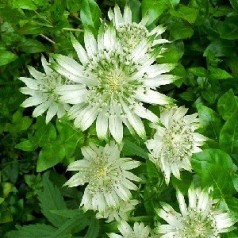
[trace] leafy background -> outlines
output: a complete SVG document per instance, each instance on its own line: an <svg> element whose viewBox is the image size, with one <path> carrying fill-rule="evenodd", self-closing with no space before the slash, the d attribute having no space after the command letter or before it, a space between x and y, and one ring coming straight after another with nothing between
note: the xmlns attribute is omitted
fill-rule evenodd
<svg viewBox="0 0 238 238"><path fill-rule="evenodd" d="M106 237L106 232L116 231L116 223L108 224L101 220L97 220L92 212L84 213L78 209L83 190L61 187L70 176L65 172L68 164L81 156L80 147L92 141L99 143L95 135L95 127L84 133L73 128L71 123L66 121L53 121L46 126L44 117L31 118L32 108L23 110L20 105L25 97L18 91L22 84L17 78L28 75L27 64L39 68L41 54L48 56L51 52L75 56L70 40L70 35L73 34L82 42L84 29L89 28L96 33L100 24L100 18L105 19L109 8L118 4L121 8L128 4L133 9L134 19L138 22L145 14L149 16L151 27L162 23L167 29L163 36L173 42L169 45L164 57L159 59L157 63L178 63L173 73L181 78L175 85L163 87L162 91L176 99L177 104L189 107L189 112L198 111L202 126L200 132L209 138L203 152L193 156L192 163L195 174L182 173L182 181L174 179L169 187L165 186L161 176L152 163L148 161L145 147L139 139L126 134L125 145L122 152L124 156L130 156L142 161L144 165L138 172L143 179L140 192L133 195L141 202L137 207L134 215L129 221L143 221L153 227L157 218L154 211L159 205L159 201L165 201L175 205L176 201L174 188L178 187L185 192L192 180L201 186L214 186L214 196L220 201L220 205L228 210L238 220L238 176L237 172L238 156L238 41L238 0L133 0L129 1L121 0L114 1L106 0L97 1L91 0L0 0L0 7L0 159L0 236L4 238L54 238L83 237L87 238ZM238 237L237 229L223 236L233 238ZM151 108L156 111L156 106Z"/></svg>

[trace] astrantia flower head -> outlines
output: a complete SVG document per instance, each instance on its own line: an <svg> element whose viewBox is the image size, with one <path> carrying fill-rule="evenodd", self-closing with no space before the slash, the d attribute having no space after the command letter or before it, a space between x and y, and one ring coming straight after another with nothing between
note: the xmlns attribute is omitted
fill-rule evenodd
<svg viewBox="0 0 238 238"><path fill-rule="evenodd" d="M30 95L30 97L25 100L22 104L23 107L27 107L36 106L33 112L33 116L36 117L42 115L47 110L46 119L47 124L56 114L60 118L65 115L66 111L69 109L69 105L65 103L60 99L60 95L57 92L57 88L65 84L67 80L59 74L55 72L50 68L48 63L44 57L42 56L41 60L45 73L41 73L34 68L30 66L28 67L30 73L33 78L20 77L20 80L24 82L27 86L20 89L23 94Z"/></svg>
<svg viewBox="0 0 238 238"><path fill-rule="evenodd" d="M143 18L139 23L134 22L132 18L132 13L131 9L127 6L125 6L123 15L119 7L116 5L113 10L110 9L108 13L109 18L113 23L117 31L117 35L123 46L126 50L131 51L136 48L137 45L141 43L144 39L148 39L148 44L149 46L148 51L150 51L152 46L160 44L166 43L170 42L169 41L165 39L161 39L161 34L165 32L165 28L164 27L160 25L156 27L151 31L149 31L146 27L146 25L149 19L148 17Z"/></svg>
<svg viewBox="0 0 238 238"><path fill-rule="evenodd" d="M75 39L71 40L81 62L80 64L71 58L60 55L55 55L56 64L54 66L55 70L78 85L72 86L66 86L59 91L62 95L61 99L66 102L74 105L69 112L70 116L74 121L75 126L85 130L96 120L96 130L99 138L106 138L109 132L117 142L121 142L123 137L123 123L132 131L134 131L143 138L145 137L145 130L141 118L145 118L151 121L157 121L157 116L145 108L142 103L146 103L164 105L171 103L172 99L164 95L153 89L162 85L170 83L174 81L176 77L165 73L169 72L174 66L170 64L151 65L156 60L147 53L147 46L145 41L138 45L133 52L129 54L124 51L116 36L115 28L108 27L104 30L100 30L97 40L91 32L86 31L84 35L85 49ZM79 84L81 88L78 90Z"/></svg>
<svg viewBox="0 0 238 238"><path fill-rule="evenodd" d="M107 207L103 212L99 212L95 215L98 219L102 218L106 218L107 220L107 222L112 222L113 220L120 221L124 220L124 221L128 220L128 218L130 214L135 208L135 206L140 202L138 201L133 199L133 200L126 201L122 200L120 202L117 206Z"/></svg>
<svg viewBox="0 0 238 238"><path fill-rule="evenodd" d="M164 174L166 183L169 183L171 174L173 174L176 178L180 179L180 170L183 169L191 172L191 163L190 161L193 153L196 153L202 151L199 147L203 144L206 139L204 136L194 131L199 127L199 120L196 113L191 115L185 115L188 109L181 107L172 107L172 108L163 110L160 116L160 120L161 124L154 124L153 126L156 130L154 137L146 142L147 148L149 149L150 153L149 157Z"/></svg>
<svg viewBox="0 0 238 238"><path fill-rule="evenodd" d="M223 212L220 210L215 208L216 201L212 199L207 191L198 189L190 188L188 192L189 206L186 205L184 197L180 191L177 191L177 198L179 203L180 213L176 212L170 205L166 204L162 204L162 209L158 210L158 215L165 220L169 224L165 225L160 225L158 228L158 233L163 234L160 238L219 238L221 233L224 233L230 231L234 222L231 218L228 213Z"/></svg>
<svg viewBox="0 0 238 238"><path fill-rule="evenodd" d="M120 235L113 233L108 234L109 238L149 238L150 236L150 229L149 227L144 225L141 221L141 223L135 222L133 228L131 228L129 224L127 222L123 221L122 221L118 227L119 230L122 235Z"/></svg>
<svg viewBox="0 0 238 238"><path fill-rule="evenodd" d="M76 161L70 164L68 168L69 171L79 171L65 184L71 187L87 184L81 203L85 210L93 210L101 212L105 211L109 207L117 207L122 200L127 201L131 198L131 194L130 190L136 190L137 186L132 181L140 182L140 178L128 171L139 166L140 163L129 158L120 158L120 147L114 143L110 143L103 147L97 147L94 143L82 148L82 152L84 159Z"/></svg>

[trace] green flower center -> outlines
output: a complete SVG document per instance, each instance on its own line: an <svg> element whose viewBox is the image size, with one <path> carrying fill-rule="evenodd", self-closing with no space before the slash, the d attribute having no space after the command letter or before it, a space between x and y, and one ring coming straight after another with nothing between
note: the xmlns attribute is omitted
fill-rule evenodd
<svg viewBox="0 0 238 238"><path fill-rule="evenodd" d="M204 214L200 211L194 209L190 209L187 217L184 217L184 223L183 238L193 237L194 238L204 238L215 237L219 237L216 227L214 219L212 215L208 215L204 216Z"/></svg>
<svg viewBox="0 0 238 238"><path fill-rule="evenodd" d="M44 93L47 98L56 102L60 102L60 98L58 92L57 94L56 87L62 85L63 85L67 83L67 80L63 77L57 73L53 73L49 75L46 75L42 82L39 85L39 90Z"/></svg>
<svg viewBox="0 0 238 238"><path fill-rule="evenodd" d="M126 53L122 52L112 52L102 51L97 58L92 61L92 62L85 66L85 72L89 72L95 76L99 83L99 85L89 88L94 91L94 95L101 96L107 102L112 98L118 102L120 102L120 98L123 97L129 98L134 94L139 84L138 80L132 79L133 74L137 71L137 66L129 57Z"/></svg>
<svg viewBox="0 0 238 238"><path fill-rule="evenodd" d="M166 131L164 139L166 145L162 150L162 155L171 163L177 162L178 160L181 161L186 157L190 157L192 153L191 152L191 151L193 147L193 134L191 128L184 123L183 121L179 122L175 121L177 122L173 122L172 126L168 129Z"/></svg>
<svg viewBox="0 0 238 238"><path fill-rule="evenodd" d="M133 50L142 40L148 37L148 30L142 25L135 23L131 23L129 24L124 24L120 26L117 28L118 34L119 39L120 39L122 44L125 48Z"/></svg>

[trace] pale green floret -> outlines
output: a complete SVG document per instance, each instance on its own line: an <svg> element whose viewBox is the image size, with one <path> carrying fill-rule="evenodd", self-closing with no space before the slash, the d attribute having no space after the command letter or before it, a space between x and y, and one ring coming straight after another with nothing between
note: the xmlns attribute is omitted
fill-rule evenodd
<svg viewBox="0 0 238 238"><path fill-rule="evenodd" d="M132 13L131 9L127 6L125 6L123 14L120 9L117 5L116 5L113 10L111 9L109 10L108 15L109 18L113 23L117 31L117 35L124 49L129 52L133 51L136 47L139 44L146 39L147 39L148 48L147 51L148 53L152 53L153 49L152 51L153 46L168 43L169 41L165 39L161 39L161 34L166 31L164 27L159 25L160 26L155 27L152 31L149 31L146 27L146 23L147 25L148 18L144 18L138 23L134 22L132 18ZM161 48L161 53L163 50L163 48Z"/></svg>
<svg viewBox="0 0 238 238"><path fill-rule="evenodd" d="M117 206L107 207L104 211L100 212L97 213L96 216L98 219L102 218L106 218L107 220L107 222L112 222L113 220L120 221L127 221L129 218L130 213L135 210L135 206L139 203L139 201L132 199L134 200L125 201L121 200L119 204Z"/></svg>
<svg viewBox="0 0 238 238"><path fill-rule="evenodd" d="M222 233L229 232L232 228L234 221L229 215L229 214L215 208L215 204L217 203L217 200L213 200L208 191L205 190L195 189L191 187L188 192L188 205L186 205L185 199L182 193L178 189L177 194L177 198L179 205L180 213L175 211L170 205L165 203L161 203L162 208L159 210L157 212L160 217L169 224L163 224L158 226L157 231L161 236L159 237L163 238L220 238Z"/></svg>
<svg viewBox="0 0 238 238"><path fill-rule="evenodd" d="M72 187L87 184L82 200L81 204L85 210L93 210L98 212L103 215L110 216L109 209L120 207L121 202L129 202L131 195L131 190L137 190L137 186L132 181L140 182L140 178L128 171L134 168L138 167L140 163L129 158L120 158L120 147L114 143L110 143L103 147L97 147L94 143L82 148L82 152L84 159L73 162L68 167L68 171L77 171L77 173L65 183L70 187Z"/></svg>
<svg viewBox="0 0 238 238"><path fill-rule="evenodd" d="M164 105L172 103L172 99L158 92L157 87L173 82L177 78L166 73L170 72L175 66L171 64L154 64L156 59L151 55L147 53L148 45L146 40L140 42L132 52L125 51L117 36L114 27L108 27L104 29L100 29L97 40L91 32L86 31L84 36L85 48L74 38L72 38L73 45L78 55L80 63L67 56L57 55L54 56L56 63L52 65L55 70L76 84L79 88L70 88L67 84L58 91L63 101L73 105L69 112L70 119L74 119L74 125L84 131L87 129L96 121L96 131L99 138L104 139L110 135L119 143L123 140L123 123L132 132L137 134L142 138L146 138L145 130L142 117L154 123L158 119L156 115L144 107L143 103Z"/></svg>
<svg viewBox="0 0 238 238"><path fill-rule="evenodd" d="M31 96L25 100L22 104L23 107L27 107L36 106L33 112L33 117L37 117L41 115L47 111L46 118L46 123L48 123L56 114L59 119L66 114L69 109L69 105L61 99L61 95L58 92L58 90L61 86L70 83L67 79L58 73L53 71L49 66L49 64L43 56L42 56L41 60L45 73L41 73L34 68L30 66L28 68L30 73L33 78L22 77L19 79L26 84L26 87L23 87L19 90L24 94Z"/></svg>
<svg viewBox="0 0 238 238"><path fill-rule="evenodd" d="M112 233L108 234L109 238L150 238L150 231L151 231L149 227L144 225L141 221L140 223L138 222L134 223L134 225L132 229L129 224L125 221L123 221L119 224L118 229L120 231L121 235L115 234L117 233Z"/></svg>
<svg viewBox="0 0 238 238"><path fill-rule="evenodd" d="M183 107L174 107L163 110L160 115L160 124L152 124L152 127L155 128L155 133L154 138L147 141L146 144L150 152L149 157L163 173L164 174L166 183L169 183L171 175L172 173L176 178L180 179L180 170L184 169L185 170L190 171L192 170L190 161L193 154L201 151L200 146L202 146L206 138L202 135L194 131L199 127L199 121L196 114L186 115L187 109Z"/></svg>

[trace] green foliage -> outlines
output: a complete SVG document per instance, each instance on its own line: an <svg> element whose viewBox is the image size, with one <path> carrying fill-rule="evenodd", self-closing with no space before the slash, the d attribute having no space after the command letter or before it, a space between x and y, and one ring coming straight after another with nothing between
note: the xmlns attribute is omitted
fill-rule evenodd
<svg viewBox="0 0 238 238"><path fill-rule="evenodd" d="M233 191L233 185L232 178L234 175L234 167L231 157L227 154L221 150L215 149L207 149L193 156L192 164L194 171L198 174L202 184L205 187L213 187L216 193L222 193L222 196L225 196Z"/></svg>
<svg viewBox="0 0 238 238"><path fill-rule="evenodd" d="M238 115L238 110L236 110L232 115L226 122L223 127L220 133L219 141L222 149L227 152L233 155L238 153L238 123L237 119Z"/></svg>
<svg viewBox="0 0 238 238"><path fill-rule="evenodd" d="M7 238L19 237L20 238L34 237L55 238L59 237L66 238L72 237L72 233L78 233L87 227L88 227L85 234L84 238L94 238L98 236L99 230L99 225L97 219L93 218L91 213L84 214L83 210L77 209L73 210L67 209L66 204L61 194L59 189L50 181L46 173L43 177L43 191L39 193L38 198L40 202L41 210L46 218L53 226L49 225L41 224L28 225L23 227L17 226L18 231L13 231L7 234Z"/></svg>
<svg viewBox="0 0 238 238"><path fill-rule="evenodd" d="M94 29L94 30L98 29L100 23L100 19L101 13L100 9L94 0L82 0L82 5L80 9L80 15L82 23L85 28L89 28L89 27Z"/></svg>
<svg viewBox="0 0 238 238"><path fill-rule="evenodd" d="M148 152L143 141L125 132L126 137L121 156L138 159L142 164L136 171L142 180L139 191L134 192L132 196L140 201L129 221L143 221L152 227L157 221L154 209L159 207L162 200L176 207L175 187L180 189L185 194L192 182L201 187L212 187L214 196L219 202L219 206L230 212L234 218L238 220L238 176L237 172L238 156L238 56L237 48L238 32L238 0L225 1L217 0L105 0L101 1L91 0L76 1L72 0L1 0L0 5L0 134L0 238L86 238L107 237L106 234L117 229L115 223L105 224L104 220L97 220L93 212L84 212L79 207L81 200L83 188L68 189L62 186L69 179L65 171L69 163L82 158L80 148L92 142L99 144L105 144L95 137L95 127L84 133L77 129L65 118L45 124L45 116L35 118L31 117L33 108L24 109L20 106L25 98L18 90L24 85L18 78L22 76L30 77L26 65L31 65L42 71L40 60L41 54L47 56L52 53L76 56L70 40L70 35L74 34L80 42L83 42L83 31L88 28L96 34L102 21L107 22L107 10L117 4L122 8L127 4L133 9L133 18L138 22L144 17L148 17L148 28L151 29L160 24L167 28L162 36L172 42L164 45L164 56L157 59L157 63L172 63L177 65L173 72L179 78L174 84L161 86L158 90L174 98L178 105L184 105L189 108L189 113L198 112L201 127L197 130L208 138L201 152L193 155L192 162L193 173L182 171L180 180L173 177L168 187L164 181L163 174L148 158ZM238 237L237 228L221 237L234 238ZM161 108L152 106L154 112L158 114ZM153 133L147 124L147 137Z"/></svg>

